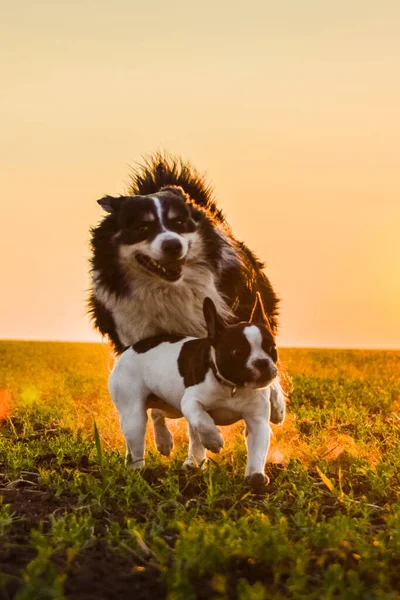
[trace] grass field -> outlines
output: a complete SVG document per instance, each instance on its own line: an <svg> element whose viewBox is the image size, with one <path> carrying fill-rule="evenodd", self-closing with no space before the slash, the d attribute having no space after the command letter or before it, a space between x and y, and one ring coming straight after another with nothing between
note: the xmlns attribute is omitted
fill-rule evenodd
<svg viewBox="0 0 400 600"><path fill-rule="evenodd" d="M271 480L265 495L252 494L243 481L245 454L241 425L223 429L228 443L220 456L213 456L204 472L185 475L180 470L187 444L184 429L178 420L171 422L177 447L171 460L158 456L149 438L147 468L138 474L127 471L123 461L123 446L116 413L107 394L107 375L112 362L106 345L23 342L0 342L0 598L23 600L75 598L79 600L120 599L150 600L233 599L245 600L292 599L399 599L400 588L400 352L281 350L282 366L292 378L288 416L283 427L275 427L267 470ZM94 419L97 424L101 449L93 434Z"/></svg>

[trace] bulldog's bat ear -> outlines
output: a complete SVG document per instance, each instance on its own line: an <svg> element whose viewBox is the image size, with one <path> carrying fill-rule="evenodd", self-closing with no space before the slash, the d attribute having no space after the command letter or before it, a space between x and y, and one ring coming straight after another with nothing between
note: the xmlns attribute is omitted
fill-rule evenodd
<svg viewBox="0 0 400 600"><path fill-rule="evenodd" d="M211 298L205 297L203 305L203 312L207 327L208 337L212 344L214 345L225 328L224 323L222 319L217 312L215 305Z"/></svg>
<svg viewBox="0 0 400 600"><path fill-rule="evenodd" d="M255 301L249 322L254 323L263 324L271 329L269 321L267 316L265 312L261 296L259 292L257 292Z"/></svg>

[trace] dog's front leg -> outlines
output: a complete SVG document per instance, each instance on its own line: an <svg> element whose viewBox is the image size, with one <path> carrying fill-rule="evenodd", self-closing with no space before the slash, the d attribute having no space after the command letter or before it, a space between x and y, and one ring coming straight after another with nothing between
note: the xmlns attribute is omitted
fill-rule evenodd
<svg viewBox="0 0 400 600"><path fill-rule="evenodd" d="M137 405L120 413L120 423L123 434L125 438L127 447L126 458L126 465L133 469L141 469L144 465L145 438L146 434L147 416L145 406L138 403Z"/></svg>
<svg viewBox="0 0 400 600"><path fill-rule="evenodd" d="M114 404L118 411L121 428L127 445L126 462L131 469L140 469L144 464L144 458L145 442L147 419L146 404L147 390L143 388L139 380L139 374L131 371L129 363L119 362L112 372L109 379L109 391Z"/></svg>
<svg viewBox="0 0 400 600"><path fill-rule="evenodd" d="M212 418L206 413L196 394L191 391L185 393L181 402L181 409L184 416L188 422L189 426L193 428L197 432L204 447L215 453L219 453L224 443L223 439Z"/></svg>
<svg viewBox="0 0 400 600"><path fill-rule="evenodd" d="M255 416L244 416L247 429L247 436L246 440L248 455L245 476L253 488L262 488L268 484L269 480L264 471L270 440L270 432L269 419L262 415Z"/></svg>

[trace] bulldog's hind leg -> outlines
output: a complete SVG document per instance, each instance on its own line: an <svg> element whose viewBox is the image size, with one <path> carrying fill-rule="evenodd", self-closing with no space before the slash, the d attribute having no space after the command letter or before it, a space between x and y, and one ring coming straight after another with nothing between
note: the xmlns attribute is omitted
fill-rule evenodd
<svg viewBox="0 0 400 600"><path fill-rule="evenodd" d="M163 455L168 457L170 455L173 448L173 439L171 434L167 427L165 415L162 411L155 409L151 409L151 416L153 424L155 443L158 451Z"/></svg>
<svg viewBox="0 0 400 600"><path fill-rule="evenodd" d="M272 382L269 388L270 392L270 405L271 403L270 421L275 424L281 424L284 422L286 411L286 405L285 396L278 378Z"/></svg>
<svg viewBox="0 0 400 600"><path fill-rule="evenodd" d="M188 455L185 461L182 466L183 470L188 471L201 467L205 466L206 460L206 450L201 441L200 436L196 429L188 423L189 446L188 451Z"/></svg>

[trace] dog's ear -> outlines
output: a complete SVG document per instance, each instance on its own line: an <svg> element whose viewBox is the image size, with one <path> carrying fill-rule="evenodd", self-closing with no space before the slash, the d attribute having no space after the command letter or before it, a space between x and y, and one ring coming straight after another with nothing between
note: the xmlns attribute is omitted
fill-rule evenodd
<svg viewBox="0 0 400 600"><path fill-rule="evenodd" d="M114 214L117 212L120 207L122 203L123 197L116 197L108 196L108 195L96 201L103 209L104 210L109 213Z"/></svg>
<svg viewBox="0 0 400 600"><path fill-rule="evenodd" d="M203 304L203 312L207 327L208 337L212 344L214 344L223 331L225 327L224 323L222 319L218 314L214 303L209 297L205 297Z"/></svg>
<svg viewBox="0 0 400 600"><path fill-rule="evenodd" d="M250 318L249 322L253 323L257 323L265 325L270 331L271 329L270 324L267 316L265 312L261 296L259 292L257 292L255 301Z"/></svg>

